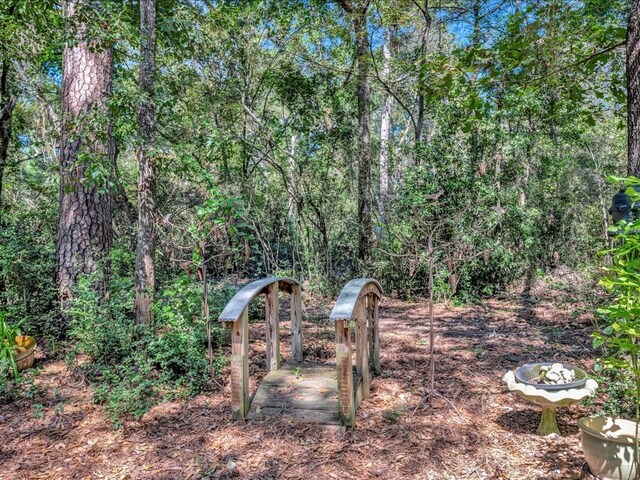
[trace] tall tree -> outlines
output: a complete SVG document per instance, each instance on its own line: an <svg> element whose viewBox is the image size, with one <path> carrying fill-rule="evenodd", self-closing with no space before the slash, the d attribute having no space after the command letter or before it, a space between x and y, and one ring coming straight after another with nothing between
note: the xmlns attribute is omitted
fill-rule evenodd
<svg viewBox="0 0 640 480"><path fill-rule="evenodd" d="M10 93L9 82L9 62L3 54L2 63L0 70L0 216L2 207L2 191L4 172L6 163L8 156L11 137L11 116L16 103L16 97Z"/></svg>
<svg viewBox="0 0 640 480"><path fill-rule="evenodd" d="M390 147L389 143L394 99L391 93L387 92L384 98L381 117L379 165L380 175L378 213L383 222L389 191L389 157ZM391 55L391 46L393 37L392 32L392 27L387 27L385 34L385 40L383 46L383 60L382 75L384 80L387 81L390 73Z"/></svg>
<svg viewBox="0 0 640 480"><path fill-rule="evenodd" d="M135 274L135 295L136 323L146 325L152 321L152 305L155 287L155 190L156 175L153 157L153 151L156 133L154 100L155 92L156 46L156 0L140 0L141 23L139 88L143 96L137 110L137 118L140 137L140 143L137 154L138 164L138 229Z"/></svg>
<svg viewBox="0 0 640 480"><path fill-rule="evenodd" d="M429 0L424 0L422 6L416 2L416 5L419 9L424 19L424 24L421 35L420 44L420 57L418 63L419 72L418 77L418 113L415 131L415 143L417 147L421 143L424 129L426 92L425 84L426 80L426 69L428 46L428 39L431 27L432 19L429 10Z"/></svg>
<svg viewBox="0 0 640 480"><path fill-rule="evenodd" d="M632 0L628 23L626 42L626 54L627 100L628 120L627 124L628 130L628 174L640 177L640 0Z"/></svg>
<svg viewBox="0 0 640 480"><path fill-rule="evenodd" d="M370 2L369 0L339 0L339 3L351 19L355 41L355 58L357 65L357 95L358 117L358 211L358 255L361 262L365 265L371 256L372 212L371 182L372 160L370 141L370 93L369 74L371 59L369 53L369 36L367 28L367 19Z"/></svg>
<svg viewBox="0 0 640 480"><path fill-rule="evenodd" d="M90 169L105 165L110 165L113 153L113 145L110 125L102 119L106 117L107 101L111 93L113 56L111 46L95 36L95 30L91 33L87 22L90 17L89 3L84 0L67 0L63 6L65 18L73 34L72 41L65 46L63 54L61 143L60 154L60 185L58 230L56 248L56 281L62 302L68 299L79 274L95 273L103 262L108 272L108 257L112 241L111 212L111 194L108 179L102 182L93 180ZM106 282L103 277L96 287L106 293Z"/></svg>

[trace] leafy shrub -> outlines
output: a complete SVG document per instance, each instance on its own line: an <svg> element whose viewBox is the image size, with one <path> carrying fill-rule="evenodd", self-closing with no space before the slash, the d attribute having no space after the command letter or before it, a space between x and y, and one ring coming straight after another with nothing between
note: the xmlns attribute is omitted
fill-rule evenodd
<svg viewBox="0 0 640 480"><path fill-rule="evenodd" d="M632 418L635 414L635 404L634 402L636 385L633 377L630 373L623 370L618 370L612 369L599 372L597 379L601 391L606 392L606 396L603 404L601 413L608 416Z"/></svg>
<svg viewBox="0 0 640 480"><path fill-rule="evenodd" d="M128 358L120 365L104 368L101 373L101 381L94 390L93 398L94 402L104 405L114 424L114 428L119 428L122 418L130 416L139 419L160 400L159 389L160 385L151 363L143 354L135 354Z"/></svg>
<svg viewBox="0 0 640 480"><path fill-rule="evenodd" d="M133 297L131 293L133 289L133 281L129 279L117 278L112 281L110 295L108 300L101 299L99 294L93 287L96 275L80 277L74 291L73 297L68 309L69 325L69 338L75 342L76 349L90 357L93 362L99 365L114 365L131 354L135 330L135 324L133 320Z"/></svg>
<svg viewBox="0 0 640 480"><path fill-rule="evenodd" d="M460 283L464 293L473 296L479 296L484 297L493 295L498 292L503 290L521 271L521 267L514 252L499 244L497 245L492 245L486 258L475 258L463 264L460 270Z"/></svg>
<svg viewBox="0 0 640 480"><path fill-rule="evenodd" d="M614 372L623 372L633 378L634 387L627 391L634 396L636 422L640 421L640 361L639 357L640 331L640 237L638 233L640 226L640 219L633 219L627 222L621 221L617 228L617 238L615 244L608 252L611 256L611 265L605 268L607 275L600 280L601 285L612 294L612 301L605 307L598 309L598 313L604 316L605 326L602 332L594 332L594 347L604 347L607 355L601 360L604 367ZM640 199L640 195L633 187L640 184L640 179L632 177L625 179L612 178L616 183L621 181L628 187L626 191L634 205Z"/></svg>
<svg viewBox="0 0 640 480"><path fill-rule="evenodd" d="M168 378L186 386L193 392L198 392L203 388L209 377L209 367L206 356L207 345L206 324L202 314L202 284L182 274L160 294L155 306L155 318L156 328L148 346L150 358ZM237 290L229 284L223 282L211 288L209 300L212 340L214 351L228 340L228 333L217 322L217 318L228 301Z"/></svg>
<svg viewBox="0 0 640 480"><path fill-rule="evenodd" d="M23 372L18 378L13 378L4 375L0 375L0 404L5 403L12 403L24 399L33 401L42 398L45 392L41 384L36 383L35 380L40 373L38 369L33 368Z"/></svg>
<svg viewBox="0 0 640 480"><path fill-rule="evenodd" d="M64 333L63 325L58 316L54 314L57 296L57 291L52 280L54 268L56 202L41 202L36 209L17 209L10 215L3 215L2 219L3 223L0 229L0 276L4 281L4 289L0 291L0 298L9 318L21 319L25 328L41 339L60 339Z"/></svg>
<svg viewBox="0 0 640 480"><path fill-rule="evenodd" d="M18 346L16 342L16 336L21 335L19 325L11 325L6 321L4 312L0 312L0 377L4 377L8 374L12 375L16 380L19 376L18 365L16 359L16 350Z"/></svg>

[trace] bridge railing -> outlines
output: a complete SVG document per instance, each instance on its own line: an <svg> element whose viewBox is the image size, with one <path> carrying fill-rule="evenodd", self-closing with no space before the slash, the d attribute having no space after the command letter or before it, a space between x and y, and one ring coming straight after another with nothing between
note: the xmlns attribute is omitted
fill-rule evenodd
<svg viewBox="0 0 640 480"><path fill-rule="evenodd" d="M380 373L379 304L383 292L381 286L376 280L368 278L350 280L341 291L329 318L335 321L336 337L336 361L338 388L338 406L341 423L351 426L355 425L355 411L361 400L369 397L371 377ZM351 320L355 320L355 330L356 374L361 377L361 390L354 386L353 364L352 355L353 350L351 330Z"/></svg>
<svg viewBox="0 0 640 480"><path fill-rule="evenodd" d="M269 277L254 281L248 284L235 294L218 317L218 321L231 326L231 405L234 418L244 418L249 410L248 309L250 302L260 295L265 294L266 345L267 371L280 369L281 360L280 353L280 318L278 293L282 290L291 294L291 348L293 361L301 362L303 358L302 351L302 334L301 285L296 279L285 277Z"/></svg>

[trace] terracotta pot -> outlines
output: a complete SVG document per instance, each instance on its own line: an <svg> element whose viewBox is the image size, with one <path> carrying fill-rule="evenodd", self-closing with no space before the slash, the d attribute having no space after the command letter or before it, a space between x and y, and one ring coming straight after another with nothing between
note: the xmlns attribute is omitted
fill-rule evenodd
<svg viewBox="0 0 640 480"><path fill-rule="evenodd" d="M615 418L594 416L578 419L578 425L581 431L582 446L586 460L592 474L601 480L636 480L639 472L636 457L637 452L636 445L636 422Z"/></svg>
<svg viewBox="0 0 640 480"><path fill-rule="evenodd" d="M37 345L35 339L30 336L16 336L16 342L18 346L16 352L16 361L19 371L32 367L35 359L35 349Z"/></svg>

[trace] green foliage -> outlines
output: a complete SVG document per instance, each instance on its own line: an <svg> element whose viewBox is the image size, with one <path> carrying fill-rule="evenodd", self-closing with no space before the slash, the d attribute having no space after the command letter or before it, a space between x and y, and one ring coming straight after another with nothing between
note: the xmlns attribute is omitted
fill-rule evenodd
<svg viewBox="0 0 640 480"><path fill-rule="evenodd" d="M0 291L0 299L4 304L8 318L22 319L26 328L40 338L60 338L64 332L56 314L52 312L56 304L56 291L52 281L54 268L53 261L53 253L55 249L55 209L50 203L38 202L36 209L30 209L25 205L20 204L2 219L4 225L0 229L0 276L4 281L4 289Z"/></svg>
<svg viewBox="0 0 640 480"><path fill-rule="evenodd" d="M610 370L627 372L633 380L634 386L632 392L635 398L635 417L637 422L640 418L640 366L638 362L638 353L640 349L640 235L640 219L620 223L614 246L605 252L611 256L611 266L605 268L606 276L601 279L600 284L613 295L613 301L608 305L597 310L604 317L605 325L603 331L594 333L593 348L604 347L607 354L602 360L603 366ZM640 184L640 180L634 178L622 179L628 188L627 193L633 202L640 200L640 196L632 187Z"/></svg>
<svg viewBox="0 0 640 480"><path fill-rule="evenodd" d="M75 344L76 349L85 354L97 365L115 365L132 353L135 332L133 318L133 299L131 295L133 284L132 280L116 279L112 282L110 295L108 300L102 300L101 293L95 289L96 276L82 276L75 287L68 311L69 323L68 335Z"/></svg>
<svg viewBox="0 0 640 480"><path fill-rule="evenodd" d="M607 416L627 418L635 416L635 409L636 387L634 378L629 371L622 369L608 369L600 371L596 377L600 390L607 394L603 403L601 413Z"/></svg>
<svg viewBox="0 0 640 480"><path fill-rule="evenodd" d="M93 287L94 277L79 278L68 313L70 319L69 334L76 348L68 356L72 364L80 360L79 354L87 355L90 361L78 363L94 385L94 401L105 405L117 428L128 415L138 419L158 402L170 397L195 395L209 388L209 364L206 356L207 346L206 327L202 314L202 285L197 279L183 273L159 291L154 308L154 324L145 328L135 325L131 292L133 284L130 277L120 277L117 258L127 256L117 248L109 299L104 301ZM211 315L214 321L237 289L224 281L211 288L209 300ZM226 361L220 348L228 343L228 332L214 322L212 332L215 374L219 374Z"/></svg>
<svg viewBox="0 0 640 480"><path fill-rule="evenodd" d="M18 378L14 378L4 375L0 375L0 403L9 403L21 400L25 400L33 402L43 398L46 392L41 384L36 382L36 378L40 373L38 369L31 369L22 372Z"/></svg>
<svg viewBox="0 0 640 480"><path fill-rule="evenodd" d="M104 368L101 372L100 383L96 385L94 389L93 400L99 404L104 404L107 411L110 415L116 429L120 427L122 419L130 416L139 419L162 398L160 394L163 384L157 379L157 374L148 358L142 353L137 352L117 365Z"/></svg>
<svg viewBox="0 0 640 480"><path fill-rule="evenodd" d="M206 388L209 377L209 365L205 355L207 344L206 327L202 314L202 285L185 275L181 275L161 292L155 306L155 319L156 327L148 339L148 351L150 362L161 372L164 378L186 388L191 392L196 393ZM228 334L215 320L235 291L230 285L223 282L212 289L209 299L210 311L212 319L212 343L215 352L228 341ZM218 373L224 362L219 354L214 361Z"/></svg>
<svg viewBox="0 0 640 480"><path fill-rule="evenodd" d="M18 379L19 375L18 367L16 359L16 350L17 348L16 337L21 335L19 324L12 325L8 323L4 312L0 312L0 377L4 377L7 375L12 375L14 379Z"/></svg>

